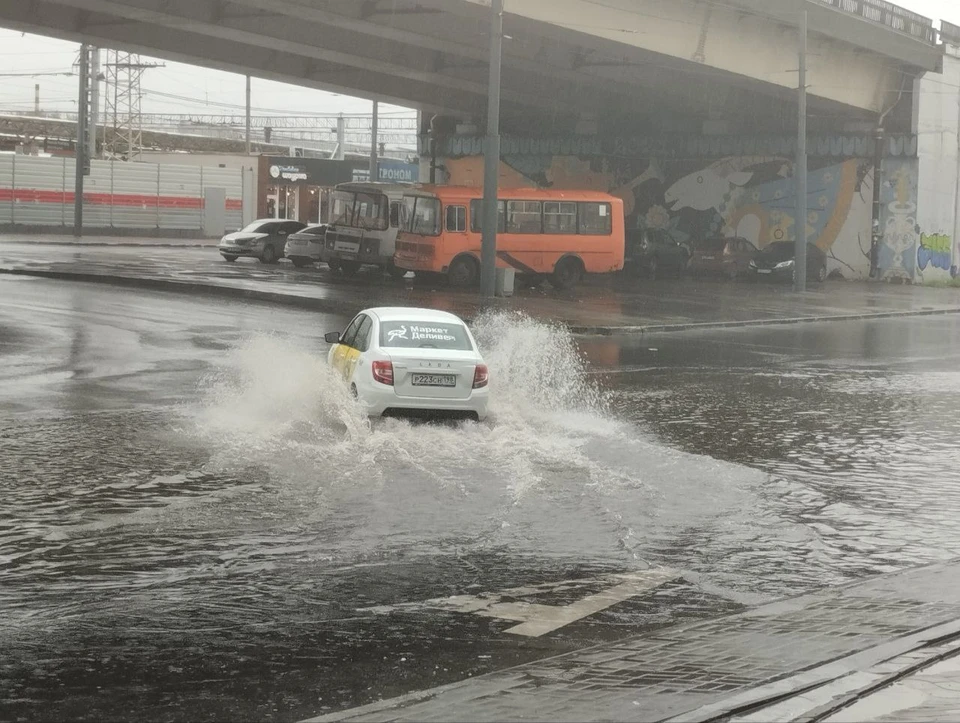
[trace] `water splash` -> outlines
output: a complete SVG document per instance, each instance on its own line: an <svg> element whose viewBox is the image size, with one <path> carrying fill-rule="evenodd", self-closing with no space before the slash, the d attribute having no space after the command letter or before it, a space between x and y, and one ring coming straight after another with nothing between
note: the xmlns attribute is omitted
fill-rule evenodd
<svg viewBox="0 0 960 723"><path fill-rule="evenodd" d="M283 505L307 526L335 522L345 528L331 554L382 548L448 550L453 541L470 549L505 545L516 551L635 560L644 528L675 524L672 513L658 522L654 518L666 509L661 498L675 490L701 489L706 475L716 484L710 502L698 513L687 505L685 523L711 517L725 504L721 480L735 474L717 463L666 449L632 425L611 415L606 393L588 372L572 336L564 328L517 314L496 312L482 315L472 327L491 372L491 416L486 423L430 424L364 419L342 380L329 369L322 355L273 336L258 336L232 351L221 369L204 381L195 418L200 437L215 453L215 464L234 475L239 464L264 468L277 487L273 504Z"/></svg>

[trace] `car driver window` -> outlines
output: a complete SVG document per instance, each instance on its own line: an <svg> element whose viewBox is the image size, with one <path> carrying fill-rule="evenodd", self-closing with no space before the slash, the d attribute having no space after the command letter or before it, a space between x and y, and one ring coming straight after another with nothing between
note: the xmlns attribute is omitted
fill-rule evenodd
<svg viewBox="0 0 960 723"><path fill-rule="evenodd" d="M369 349L369 345L372 325L372 318L365 316L359 326L354 342L351 346L359 351L364 352Z"/></svg>
<svg viewBox="0 0 960 723"><path fill-rule="evenodd" d="M365 315L358 315L348 326L341 337L340 343L351 347L354 345L359 327Z"/></svg>

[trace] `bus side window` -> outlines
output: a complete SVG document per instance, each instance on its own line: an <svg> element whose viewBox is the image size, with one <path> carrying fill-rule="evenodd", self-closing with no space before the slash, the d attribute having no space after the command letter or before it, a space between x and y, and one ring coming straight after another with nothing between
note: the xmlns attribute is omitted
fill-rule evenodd
<svg viewBox="0 0 960 723"><path fill-rule="evenodd" d="M392 202L390 205L390 212L389 223L391 228L400 228L400 206L399 202Z"/></svg>
<svg viewBox="0 0 960 723"><path fill-rule="evenodd" d="M579 202L579 233L585 235L607 235L612 233L612 225L611 204L602 202Z"/></svg>
<svg viewBox="0 0 960 723"><path fill-rule="evenodd" d="M507 201L507 215L506 232L510 233L533 234L542 234L542 210L540 201L518 201Z"/></svg>
<svg viewBox="0 0 960 723"><path fill-rule="evenodd" d="M471 216L470 225L470 230L475 233L482 232L482 200L476 199L470 201L470 212ZM502 234L505 230L505 201L498 201L498 227L497 232Z"/></svg>
<svg viewBox="0 0 960 723"><path fill-rule="evenodd" d="M466 231L466 206L459 206L451 205L446 207L446 230L454 232L462 232Z"/></svg>
<svg viewBox="0 0 960 723"><path fill-rule="evenodd" d="M543 204L544 233L563 234L577 234L577 204L573 202L545 202Z"/></svg>

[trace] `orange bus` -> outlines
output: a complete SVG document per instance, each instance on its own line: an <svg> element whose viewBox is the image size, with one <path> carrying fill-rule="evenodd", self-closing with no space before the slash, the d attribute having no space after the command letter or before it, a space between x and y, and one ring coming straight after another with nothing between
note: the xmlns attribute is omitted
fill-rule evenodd
<svg viewBox="0 0 960 723"><path fill-rule="evenodd" d="M624 262L624 220L622 200L605 193L592 191L514 188L500 190L498 204L497 263L498 267L513 267L518 273L536 275L549 274L553 283L562 288L574 287L585 273L604 273L622 270ZM452 286L464 287L476 284L480 274L482 189L473 187L420 185L404 190L401 206L401 230L397 238L394 263L399 269L446 274Z"/></svg>

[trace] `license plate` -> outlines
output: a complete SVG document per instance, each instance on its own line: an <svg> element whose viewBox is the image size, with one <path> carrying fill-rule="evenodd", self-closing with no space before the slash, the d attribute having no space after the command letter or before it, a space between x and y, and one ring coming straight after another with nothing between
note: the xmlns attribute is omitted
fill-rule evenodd
<svg viewBox="0 0 960 723"><path fill-rule="evenodd" d="M759 274L770 274L772 270L768 269L758 269L757 272Z"/></svg>
<svg viewBox="0 0 960 723"><path fill-rule="evenodd" d="M702 256L701 259L704 260L715 260L716 257L714 256Z"/></svg>
<svg viewBox="0 0 960 723"><path fill-rule="evenodd" d="M429 374L412 374L412 384L415 386L428 386L451 387L456 386L456 377L453 375Z"/></svg>
<svg viewBox="0 0 960 723"><path fill-rule="evenodd" d="M359 250L359 243L349 243L337 242L335 245L335 250L350 253L357 253Z"/></svg>

